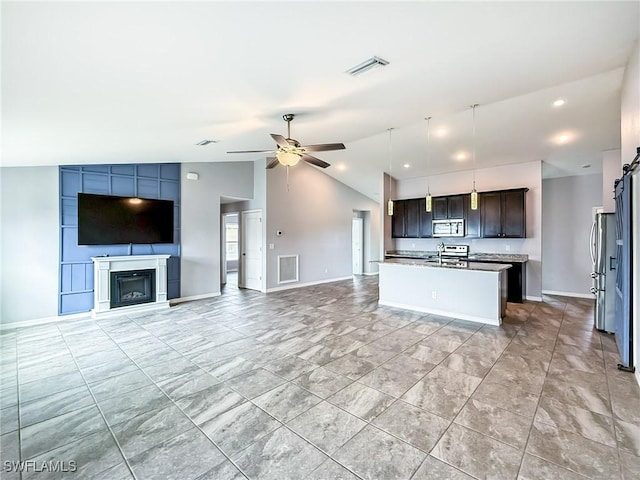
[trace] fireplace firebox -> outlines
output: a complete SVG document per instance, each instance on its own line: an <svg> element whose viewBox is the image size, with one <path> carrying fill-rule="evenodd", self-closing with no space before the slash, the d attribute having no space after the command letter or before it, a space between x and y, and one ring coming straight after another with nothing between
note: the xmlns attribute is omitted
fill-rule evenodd
<svg viewBox="0 0 640 480"><path fill-rule="evenodd" d="M144 270L123 271L111 272L111 286L110 307L113 308L155 302L156 300L155 286L156 282L155 276L156 274L155 269L146 269Z"/></svg>

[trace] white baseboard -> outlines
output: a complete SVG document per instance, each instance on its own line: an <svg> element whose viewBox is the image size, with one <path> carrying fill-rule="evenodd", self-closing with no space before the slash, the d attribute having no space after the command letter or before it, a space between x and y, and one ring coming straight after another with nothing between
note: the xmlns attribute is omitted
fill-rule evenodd
<svg viewBox="0 0 640 480"><path fill-rule="evenodd" d="M464 320L497 326L501 325L501 320L479 317L462 313L445 311L424 307L393 302L382 301L378 301L379 306L380 305L408 310L451 318Z"/></svg>
<svg viewBox="0 0 640 480"><path fill-rule="evenodd" d="M73 314L53 316L15 322L0 324L0 331L41 325L72 320L89 319L91 318L91 311Z"/></svg>
<svg viewBox="0 0 640 480"><path fill-rule="evenodd" d="M379 272L367 272L363 273L363 275L370 276L379 275Z"/></svg>
<svg viewBox="0 0 640 480"><path fill-rule="evenodd" d="M334 278L311 282L302 283L290 284L283 286L275 287L266 289L265 292L268 293L292 289L305 287L310 286L346 280L350 280L354 277L351 274L350 276Z"/></svg>
<svg viewBox="0 0 640 480"><path fill-rule="evenodd" d="M214 292L210 293L192 296L182 297L176 298L169 301L171 305L173 305L190 301L199 300L208 298L212 298L216 297L221 296L221 292Z"/></svg>
<svg viewBox="0 0 640 480"><path fill-rule="evenodd" d="M524 297L525 299L526 300L531 301L542 302L542 297L534 296L528 296L528 295Z"/></svg>
<svg viewBox="0 0 640 480"><path fill-rule="evenodd" d="M634 372L635 379L638 385L640 386L640 371L636 366L635 374Z"/></svg>
<svg viewBox="0 0 640 480"><path fill-rule="evenodd" d="M560 291L542 290L543 295L544 294L551 295L564 296L578 298L595 299L595 296L593 294L587 293L570 292Z"/></svg>

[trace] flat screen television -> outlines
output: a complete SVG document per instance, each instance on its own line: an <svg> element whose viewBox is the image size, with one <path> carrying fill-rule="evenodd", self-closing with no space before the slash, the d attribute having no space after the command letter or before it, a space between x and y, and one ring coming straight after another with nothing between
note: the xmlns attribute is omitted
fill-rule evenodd
<svg viewBox="0 0 640 480"><path fill-rule="evenodd" d="M174 201L164 200L92 194L84 193L78 193L78 245L148 244L173 243L174 225Z"/></svg>

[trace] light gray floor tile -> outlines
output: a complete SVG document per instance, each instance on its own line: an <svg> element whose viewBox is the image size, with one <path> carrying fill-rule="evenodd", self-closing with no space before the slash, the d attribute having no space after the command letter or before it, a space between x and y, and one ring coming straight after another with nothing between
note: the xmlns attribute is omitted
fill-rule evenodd
<svg viewBox="0 0 640 480"><path fill-rule="evenodd" d="M360 480L354 474L336 462L330 459L328 459L313 471L305 480Z"/></svg>
<svg viewBox="0 0 640 480"><path fill-rule="evenodd" d="M21 405L20 412L21 427L25 427L62 414L77 410L80 408L95 404L94 400L86 386L82 386L60 392L44 397L39 398Z"/></svg>
<svg viewBox="0 0 640 480"><path fill-rule="evenodd" d="M519 470L522 454L520 450L510 446L454 423L448 429L434 448L431 453L435 457L477 478L515 479Z"/></svg>
<svg viewBox="0 0 640 480"><path fill-rule="evenodd" d="M10 480L20 480L20 474L15 467L11 467L20 461L19 442L19 438L18 431L16 430L12 432L0 435L0 463L2 470L3 479ZM5 462L9 462L9 468Z"/></svg>
<svg viewBox="0 0 640 480"><path fill-rule="evenodd" d="M246 480L246 478L234 465L234 464L227 460L225 460L214 467L202 475L198 477L194 480Z"/></svg>
<svg viewBox="0 0 640 480"><path fill-rule="evenodd" d="M251 399L256 397L286 382L286 380L264 369L257 369L229 380L224 384L247 397L245 398Z"/></svg>
<svg viewBox="0 0 640 480"><path fill-rule="evenodd" d="M435 365L423 362L404 354L396 357L390 360L363 377L358 381L370 387L397 398L401 396L429 371L435 367Z"/></svg>
<svg viewBox="0 0 640 480"><path fill-rule="evenodd" d="M123 458L112 436L107 429L100 431L26 460L33 460L38 463L54 461L67 461L67 468L72 460L76 463L77 470L72 474L77 478L89 478L123 462ZM47 473L47 480L68 479L70 474L63 471ZM27 473L23 473L23 480L42 478L42 473L32 470Z"/></svg>
<svg viewBox="0 0 640 480"><path fill-rule="evenodd" d="M20 386L20 402L27 402L77 387L83 386L85 383L79 371L75 370L43 379L33 382L25 383L21 381Z"/></svg>
<svg viewBox="0 0 640 480"><path fill-rule="evenodd" d="M280 423L251 403L247 402L238 406L204 422L201 427L205 433L225 454L233 459L237 458L242 450L282 425Z"/></svg>
<svg viewBox="0 0 640 480"><path fill-rule="evenodd" d="M13 406L0 409L0 430L3 434L6 433L17 430L19 428L18 415L18 405Z"/></svg>
<svg viewBox="0 0 640 480"><path fill-rule="evenodd" d="M421 343L408 348L404 353L418 360L436 365L442 362L450 353L445 351L439 350L426 345Z"/></svg>
<svg viewBox="0 0 640 480"><path fill-rule="evenodd" d="M98 402L104 401L111 398L119 396L146 386L152 385L151 380L140 370L133 370L129 372L92 383L88 386Z"/></svg>
<svg viewBox="0 0 640 480"><path fill-rule="evenodd" d="M159 363L145 367L143 367L144 371L154 382L158 383L176 376L195 372L200 370L198 366L181 356L165 362Z"/></svg>
<svg viewBox="0 0 640 480"><path fill-rule="evenodd" d="M534 422L527 448L527 452L575 472L592 478L601 479L611 478L612 472L619 472L618 456L616 449L588 439L576 434L563 431L556 427L538 422Z"/></svg>
<svg viewBox="0 0 640 480"><path fill-rule="evenodd" d="M593 387L573 384L565 381L564 384L556 381L545 383L542 393L545 396L550 397L564 403L595 412L604 415L611 415L611 405L608 393L603 391L598 387Z"/></svg>
<svg viewBox="0 0 640 480"><path fill-rule="evenodd" d="M130 392L98 403L109 425L113 426L148 411L157 410L169 404L170 401L155 385L141 388L134 391L135 393Z"/></svg>
<svg viewBox="0 0 640 480"><path fill-rule="evenodd" d="M298 386L292 383L285 383L253 399L253 403L281 422L285 423L293 419L302 413L321 402L321 398Z"/></svg>
<svg viewBox="0 0 640 480"><path fill-rule="evenodd" d="M372 420L381 413L395 401L395 398L359 383L353 383L335 394L328 398L327 401L368 422Z"/></svg>
<svg viewBox="0 0 640 480"><path fill-rule="evenodd" d="M440 384L451 390L457 391L464 395L469 396L472 394L481 382L482 378L456 371L440 365L432 370L425 378L426 381Z"/></svg>
<svg viewBox="0 0 640 480"><path fill-rule="evenodd" d="M308 410L291 421L288 425L295 432L328 454L332 454L359 431L366 426L365 422L326 402L322 402Z"/></svg>
<svg viewBox="0 0 640 480"><path fill-rule="evenodd" d="M171 404L161 409L149 411L122 422L112 427L114 433L126 456L130 458L193 427L193 423L176 407Z"/></svg>
<svg viewBox="0 0 640 480"><path fill-rule="evenodd" d="M515 386L505 386L487 381L483 381L476 390L473 395L474 398L483 402L526 417L532 418L535 414L539 399L539 395L535 395Z"/></svg>
<svg viewBox="0 0 640 480"><path fill-rule="evenodd" d="M223 462L225 458L203 433L194 428L151 448L131 458L130 463L138 480L154 480L158 479L169 480L179 480L195 478L205 473L214 466Z"/></svg>
<svg viewBox="0 0 640 480"><path fill-rule="evenodd" d="M328 458L315 447L294 434L285 427L281 427L255 443L245 450L237 460L238 466L251 478L257 478L267 480L279 480L304 478Z"/></svg>
<svg viewBox="0 0 640 480"><path fill-rule="evenodd" d="M21 429L21 450L23 458L31 458L50 450L75 441L81 438L100 431L106 431L106 425L96 406L90 406L43 421Z"/></svg>
<svg viewBox="0 0 640 480"><path fill-rule="evenodd" d="M518 480L547 480L551 479L572 480L584 480L588 478L554 464L546 461L538 457L529 454L525 454L518 476ZM612 473L612 479L616 476Z"/></svg>
<svg viewBox="0 0 640 480"><path fill-rule="evenodd" d="M112 467L111 467L104 471L92 476L91 479L94 480L133 480L133 476L128 466L124 463L121 463Z"/></svg>
<svg viewBox="0 0 640 480"><path fill-rule="evenodd" d="M221 381L203 369L198 369L200 370L169 378L157 384L165 394L175 401L186 396L196 393L219 383Z"/></svg>
<svg viewBox="0 0 640 480"><path fill-rule="evenodd" d="M263 368L288 380L293 380L301 375L308 373L317 368L319 366L294 355L289 355L282 358L267 363Z"/></svg>
<svg viewBox="0 0 640 480"><path fill-rule="evenodd" d="M423 379L414 386L401 397L401 399L424 410L440 416L446 419L453 420L467 401L469 397L458 392L444 388L440 383Z"/></svg>
<svg viewBox="0 0 640 480"><path fill-rule="evenodd" d="M543 395L541 399L535 419L537 421L555 426L563 430L579 434L589 439L614 447L616 446L616 442L614 433L613 422L611 417L560 402L552 398Z"/></svg>
<svg viewBox="0 0 640 480"><path fill-rule="evenodd" d="M455 423L459 424L517 448L524 449L532 422L532 418L521 416L500 408L474 399L470 399L455 419Z"/></svg>
<svg viewBox="0 0 640 480"><path fill-rule="evenodd" d="M616 418L614 421L615 427L615 431L618 443L620 449L637 456L640 456L640 426L636 424L625 422Z"/></svg>
<svg viewBox="0 0 640 480"><path fill-rule="evenodd" d="M333 457L338 462L359 476L366 479L409 479L415 472L426 457L425 453L390 435L372 426L367 426L340 449Z"/></svg>
<svg viewBox="0 0 640 480"><path fill-rule="evenodd" d="M635 480L640 477L640 457L630 454L624 451L620 451L620 459L622 474L622 478L625 480Z"/></svg>
<svg viewBox="0 0 640 480"><path fill-rule="evenodd" d="M195 424L200 425L206 421L214 418L229 410L247 401L243 397L223 384L217 384L210 387L186 396L176 401L176 403L192 420Z"/></svg>
<svg viewBox="0 0 640 480"><path fill-rule="evenodd" d="M323 367L320 367L310 372L303 374L294 380L294 383L308 390L314 394L322 398L326 398L348 385L353 381L344 376L335 373Z"/></svg>
<svg viewBox="0 0 640 480"><path fill-rule="evenodd" d="M427 412L400 400L395 403L372 422L375 426L399 438L424 452L429 453L450 424L450 421L438 416Z"/></svg>
<svg viewBox="0 0 640 480"><path fill-rule="evenodd" d="M429 455L420 467L416 473L410 480L473 480L473 478L465 473L445 463L430 455Z"/></svg>
<svg viewBox="0 0 640 480"><path fill-rule="evenodd" d="M352 354L348 354L338 359L328 363L324 367L330 370L343 375L353 380L357 380L358 379L372 370L376 367L376 364L365 359L360 358Z"/></svg>

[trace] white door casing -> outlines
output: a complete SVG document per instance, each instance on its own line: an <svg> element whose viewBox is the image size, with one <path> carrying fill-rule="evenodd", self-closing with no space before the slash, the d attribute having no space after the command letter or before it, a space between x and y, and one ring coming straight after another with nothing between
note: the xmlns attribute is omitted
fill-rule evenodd
<svg viewBox="0 0 640 480"><path fill-rule="evenodd" d="M240 258L242 277L242 287L259 291L263 290L262 281L262 211L246 211L242 213L242 253Z"/></svg>

